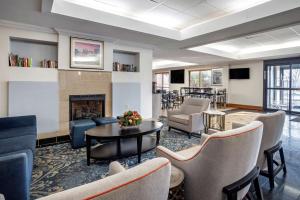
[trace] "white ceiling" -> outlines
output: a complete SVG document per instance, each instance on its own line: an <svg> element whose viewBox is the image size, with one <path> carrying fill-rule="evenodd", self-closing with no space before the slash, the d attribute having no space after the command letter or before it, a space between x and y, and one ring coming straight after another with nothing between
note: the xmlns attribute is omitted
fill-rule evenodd
<svg viewBox="0 0 300 200"><path fill-rule="evenodd" d="M88 7L113 14L137 20L171 29L181 30L195 24L200 23L220 17L247 9L272 0L64 0L69 2Z"/></svg>
<svg viewBox="0 0 300 200"><path fill-rule="evenodd" d="M197 4L191 8L187 8L194 2L191 0L157 0L158 3L142 0L119 0L120 6L123 2L129 7L133 6L131 13L141 14L140 9L136 9L135 6L143 7L146 3L151 6L145 6L146 10L154 4L159 4L159 7L167 7L172 10L182 9L181 13L185 13L184 10L190 10L188 14L194 16L200 21L207 17L211 19L210 20L179 31L162 27L102 11L89 7L76 4L62 0L28 0L24 1L16 0L1 0L0 13L0 26L5 21L9 21L26 25L34 25L38 27L44 27L57 30L67 34L71 34L82 35L82 37L95 37L101 40L117 44L152 49L154 60L164 60L179 61L187 63L196 63L197 65L226 64L230 64L234 62L245 62L236 59L232 54L220 51L216 55L216 50L210 49L212 52L198 52L187 50L188 47L203 45L231 39L263 32L274 29L300 23L300 0L273 0L245 10L225 15L221 15L217 10L223 10L229 12L223 4L234 1L221 0L217 1L210 0L202 1L194 0ZM251 60L260 60L264 58L285 57L299 55L300 49L294 48L281 50L264 52L263 53L247 55ZM50 2L47 10L42 8L45 2ZM176 62L169 65L169 67L179 67ZM247 47L253 45L252 41L243 45ZM208 2L218 4L214 6L208 6ZM85 4L95 0L84 0ZM117 13L122 13L122 10L115 11ZM116 2L115 0L105 1L108 2ZM198 10L197 6L203 7ZM159 10L155 8L152 12ZM213 16L220 14L217 18ZM160 69L165 66L159 66ZM259 41L262 39L255 38ZM241 42L237 43L242 46ZM193 8L196 12L192 12Z"/></svg>
<svg viewBox="0 0 300 200"><path fill-rule="evenodd" d="M295 8L300 6L300 1L296 0L204 0L54 0L51 12L54 13L105 24L159 36L177 40L182 40L230 27L258 19Z"/></svg>
<svg viewBox="0 0 300 200"><path fill-rule="evenodd" d="M288 49L289 52L300 53L300 25L291 26L279 29L251 35L246 36L220 42L208 44L196 47L190 48L190 50L205 53L214 54L212 55L222 56L234 59L245 59L258 58L263 57L270 54L277 55L279 50L282 55L286 54Z"/></svg>

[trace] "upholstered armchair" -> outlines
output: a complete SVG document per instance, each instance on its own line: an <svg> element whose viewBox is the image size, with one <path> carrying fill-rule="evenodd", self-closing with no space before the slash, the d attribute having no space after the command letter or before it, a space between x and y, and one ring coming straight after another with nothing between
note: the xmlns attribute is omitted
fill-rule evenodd
<svg viewBox="0 0 300 200"><path fill-rule="evenodd" d="M277 111L277 112L259 115L255 120L260 121L264 124L264 128L260 150L257 162L257 166L259 166L261 170L261 175L266 176L269 180L270 188L273 189L274 187L274 178L282 169L285 175L286 171L286 166L284 156L283 149L281 145L282 144L281 139L282 132L285 120L285 111ZM280 163L274 159L274 153L279 152L280 159ZM245 124L233 123L232 126L234 128L243 126ZM274 165L277 167L274 169Z"/></svg>
<svg viewBox="0 0 300 200"><path fill-rule="evenodd" d="M255 180L255 185L257 196L261 197L261 193L258 180L259 169L256 170L256 176L252 179L248 179L255 168L262 136L263 126L261 122L255 121L247 125L237 129L221 132L217 132L211 135L206 135L206 137L202 144L188 149L177 152L174 152L164 147L160 146L157 147L157 155L169 159L173 165L183 170L185 175L184 192L186 200L219 200L224 199L226 195L223 191L234 189L233 191L238 190L241 185L245 187L236 194L240 199L245 196L249 189L251 180ZM236 185L238 179L240 184L236 187L231 187L232 184ZM229 185L230 187L225 187Z"/></svg>
<svg viewBox="0 0 300 200"><path fill-rule="evenodd" d="M196 133L204 129L203 121L202 116L202 112L207 110L208 109L210 104L210 100L208 99L194 98L187 98L189 99L185 99L179 110L169 110L168 113L168 118L169 132L171 128L183 131L187 133L188 133L189 137L191 137L191 133Z"/></svg>
<svg viewBox="0 0 300 200"><path fill-rule="evenodd" d="M166 158L155 158L127 170L122 167L119 163L116 162L110 163L109 176L100 180L54 194L46 197L40 198L40 200L67 200L82 199L105 200L154 200L167 200L168 196L171 172L171 164Z"/></svg>

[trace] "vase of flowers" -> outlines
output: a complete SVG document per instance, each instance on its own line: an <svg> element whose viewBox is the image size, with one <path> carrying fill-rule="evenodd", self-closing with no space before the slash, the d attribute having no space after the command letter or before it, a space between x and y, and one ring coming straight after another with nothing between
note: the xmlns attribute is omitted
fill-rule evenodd
<svg viewBox="0 0 300 200"><path fill-rule="evenodd" d="M119 117L119 123L121 127L125 129L130 128L136 128L141 124L142 120L142 118L140 114L136 111L132 111L128 110L130 111L124 112L123 116Z"/></svg>

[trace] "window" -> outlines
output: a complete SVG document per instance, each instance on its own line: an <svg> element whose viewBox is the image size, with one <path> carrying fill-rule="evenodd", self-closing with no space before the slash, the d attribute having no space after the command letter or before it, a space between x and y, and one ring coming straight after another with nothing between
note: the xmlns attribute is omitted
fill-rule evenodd
<svg viewBox="0 0 300 200"><path fill-rule="evenodd" d="M169 89L169 73L157 73L155 74L156 90L164 90L168 91Z"/></svg>
<svg viewBox="0 0 300 200"><path fill-rule="evenodd" d="M190 71L190 79L189 83L190 87L210 87L211 85L211 70L199 70L195 71Z"/></svg>

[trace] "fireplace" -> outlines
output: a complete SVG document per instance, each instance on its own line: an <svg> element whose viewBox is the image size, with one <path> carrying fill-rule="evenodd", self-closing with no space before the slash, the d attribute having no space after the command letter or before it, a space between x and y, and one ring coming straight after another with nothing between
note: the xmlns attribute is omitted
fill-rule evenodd
<svg viewBox="0 0 300 200"><path fill-rule="evenodd" d="M94 118L105 117L105 95L103 94L97 94L93 95L70 95L69 98L69 107L70 121L74 120L85 119L90 119Z"/></svg>

